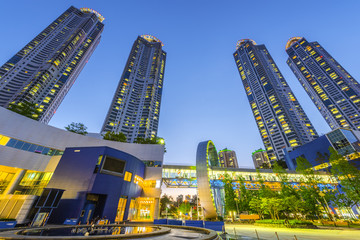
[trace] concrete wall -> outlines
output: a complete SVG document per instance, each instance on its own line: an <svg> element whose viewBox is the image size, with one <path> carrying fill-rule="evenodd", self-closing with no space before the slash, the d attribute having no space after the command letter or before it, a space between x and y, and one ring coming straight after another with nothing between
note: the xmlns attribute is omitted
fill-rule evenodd
<svg viewBox="0 0 360 240"><path fill-rule="evenodd" d="M66 147L104 146L107 146L130 154L144 161L163 161L164 150L164 146L160 145L124 143L105 140L73 133L47 125L23 116L1 107L0 108L0 134L27 142L44 146L64 151ZM0 165L4 165L38 171L54 171L60 157L54 157L33 153L4 146L0 146Z"/></svg>

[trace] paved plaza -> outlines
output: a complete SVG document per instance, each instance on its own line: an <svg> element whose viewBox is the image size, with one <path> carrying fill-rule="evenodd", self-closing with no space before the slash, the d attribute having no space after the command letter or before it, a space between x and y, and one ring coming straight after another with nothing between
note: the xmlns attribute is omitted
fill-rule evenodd
<svg viewBox="0 0 360 240"><path fill-rule="evenodd" d="M238 237L243 236L239 239L257 239L256 237L255 229L256 229L260 239L269 240L277 240L276 231L280 240L294 240L296 235L297 240L318 240L322 239L329 240L351 240L360 239L360 230L356 229L322 229L300 229L278 228L263 227L251 225L237 224L226 224L226 232L231 236L235 236L235 231L237 236Z"/></svg>

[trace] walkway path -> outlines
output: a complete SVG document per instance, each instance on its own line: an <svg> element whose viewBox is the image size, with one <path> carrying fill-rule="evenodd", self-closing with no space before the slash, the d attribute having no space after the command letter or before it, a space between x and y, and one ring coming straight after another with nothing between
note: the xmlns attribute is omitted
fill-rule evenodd
<svg viewBox="0 0 360 240"><path fill-rule="evenodd" d="M278 228L273 228L256 226L252 225L236 224L226 224L226 232L233 236L235 235L234 228L237 236L244 236L243 240L248 238L245 237L252 237L248 239L257 239L256 237L255 228L257 231L260 239L265 240L277 240L275 233L276 231L280 240L295 240L294 234L295 236L296 234L297 240L318 240L322 239L327 240L353 240L360 239L360 231L356 229L334 229L300 229Z"/></svg>

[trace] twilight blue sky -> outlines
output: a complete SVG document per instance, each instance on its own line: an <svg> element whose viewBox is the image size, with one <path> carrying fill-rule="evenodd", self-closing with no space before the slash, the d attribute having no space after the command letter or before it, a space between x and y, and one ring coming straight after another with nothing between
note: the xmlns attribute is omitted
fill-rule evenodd
<svg viewBox="0 0 360 240"><path fill-rule="evenodd" d="M200 141L212 139L218 150L227 147L236 151L239 165L243 167L252 167L251 152L263 146L232 56L237 40L244 38L251 38L259 44L265 44L314 125L319 133L325 133L330 130L303 89L286 64L285 44L291 36L304 36L310 41L319 41L356 79L360 78L359 48L355 47L360 41L360 33L358 25L360 21L360 1L309 1L233 0L218 1L192 0L114 1L104 0L61 1L37 0L2 1L0 51L0 64L4 63L71 5L96 9L105 17L105 28L99 45L51 121L50 125L62 128L73 121L84 123L90 132L99 132L116 87L121 75L132 45L137 36L143 34L153 34L165 43L164 50L168 53L167 59L160 117L159 136L165 137L167 150L165 157L165 164L195 164L196 148Z"/></svg>

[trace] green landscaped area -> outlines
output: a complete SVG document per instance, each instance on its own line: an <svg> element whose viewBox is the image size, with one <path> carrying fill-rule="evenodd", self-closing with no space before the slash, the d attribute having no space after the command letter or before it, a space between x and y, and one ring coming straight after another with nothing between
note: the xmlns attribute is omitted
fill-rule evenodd
<svg viewBox="0 0 360 240"><path fill-rule="evenodd" d="M239 239L247 239L246 237L253 239L257 239L257 233L259 238L259 239L266 240L278 239L283 240L291 240L295 239L300 240L318 240L322 239L327 240L339 240L337 239L352 240L359 239L360 233L360 229L354 228L347 228L341 227L337 228L322 226L318 229L311 229L289 228L265 227L260 226L256 226L252 224L238 224L226 224L225 228L229 238L236 239L235 236Z"/></svg>

